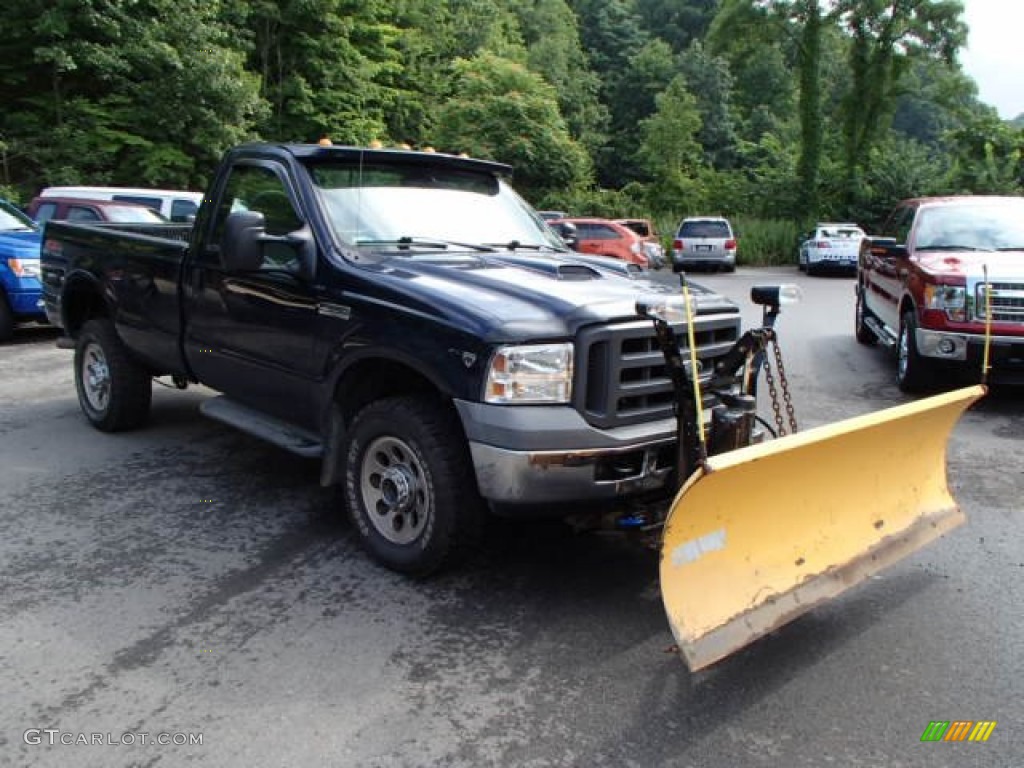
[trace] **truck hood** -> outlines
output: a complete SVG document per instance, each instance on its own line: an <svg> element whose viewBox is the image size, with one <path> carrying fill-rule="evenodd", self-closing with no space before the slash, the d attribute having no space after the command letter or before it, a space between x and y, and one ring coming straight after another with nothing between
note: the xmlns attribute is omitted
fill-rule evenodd
<svg viewBox="0 0 1024 768"><path fill-rule="evenodd" d="M40 258L41 244L41 234L37 231L0 231L0 258L36 259Z"/></svg>
<svg viewBox="0 0 1024 768"><path fill-rule="evenodd" d="M637 320L636 301L643 297L657 299L679 296L679 288L645 278L635 279L574 260L571 255L510 253L493 254L445 254L410 257L391 257L363 268L375 272L374 282L386 285L396 293L395 304L445 320L490 341L502 341L572 337L584 326L618 320ZM715 293L691 284L695 313L702 314L739 312L737 304Z"/></svg>
<svg viewBox="0 0 1024 768"><path fill-rule="evenodd" d="M975 280L983 280L984 269L987 264L989 279L1003 281L1024 282L1024 250L1020 251L974 251L960 252L938 251L918 251L918 262L923 269L935 275L956 275Z"/></svg>

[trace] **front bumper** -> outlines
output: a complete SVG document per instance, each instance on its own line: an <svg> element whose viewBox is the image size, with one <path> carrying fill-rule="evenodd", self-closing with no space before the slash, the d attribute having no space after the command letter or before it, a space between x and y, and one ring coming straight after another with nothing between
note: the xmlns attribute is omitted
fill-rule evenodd
<svg viewBox="0 0 1024 768"><path fill-rule="evenodd" d="M485 499L500 505L534 505L559 502L608 501L664 490L673 475L676 439L675 418L605 430L592 427L570 406L498 406L456 400L456 406L468 438L479 490Z"/></svg>
<svg viewBox="0 0 1024 768"><path fill-rule="evenodd" d="M975 370L980 374L984 353L985 335L922 329L918 328L916 334L917 349L922 356L934 361L948 365L950 369ZM1018 336L991 336L989 364L996 379L1014 383L1024 383L1024 335Z"/></svg>
<svg viewBox="0 0 1024 768"><path fill-rule="evenodd" d="M962 362L974 357L983 349L985 341L984 335L945 331L937 331L918 328L916 332L916 343L919 353L925 357L944 360ZM1012 336L991 336L991 350L995 356L1024 359L1024 335L1018 337Z"/></svg>
<svg viewBox="0 0 1024 768"><path fill-rule="evenodd" d="M41 289L37 287L26 290L8 292L7 297L12 311L16 316L23 317L42 318L45 314L44 302L42 298Z"/></svg>

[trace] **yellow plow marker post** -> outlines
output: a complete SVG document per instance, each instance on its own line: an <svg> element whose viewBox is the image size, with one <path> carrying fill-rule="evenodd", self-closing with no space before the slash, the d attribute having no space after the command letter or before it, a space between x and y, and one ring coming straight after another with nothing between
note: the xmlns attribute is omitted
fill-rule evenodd
<svg viewBox="0 0 1024 768"><path fill-rule="evenodd" d="M661 551L660 574L662 597L675 639L691 671L708 666L903 558L965 520L947 486L946 443L960 415L987 391L981 386L973 386L711 457L705 468L696 470L676 496L666 521Z"/></svg>

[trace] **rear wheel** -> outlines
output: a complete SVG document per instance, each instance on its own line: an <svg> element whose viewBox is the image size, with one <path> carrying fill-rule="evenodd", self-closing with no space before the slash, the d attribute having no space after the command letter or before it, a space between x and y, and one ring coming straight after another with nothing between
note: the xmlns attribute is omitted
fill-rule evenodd
<svg viewBox="0 0 1024 768"><path fill-rule="evenodd" d="M152 394L151 375L128 355L110 320L102 318L88 321L82 328L76 341L75 358L75 380L80 408L94 427L107 432L127 430L141 425L148 417Z"/></svg>
<svg viewBox="0 0 1024 768"><path fill-rule="evenodd" d="M903 313L897 347L897 382L900 389L905 392L910 393L920 392L929 384L930 376L927 362L919 354L916 344L916 335L917 323L915 311L911 310Z"/></svg>
<svg viewBox="0 0 1024 768"><path fill-rule="evenodd" d="M479 543L482 529L483 508L461 430L453 412L429 397L403 396L383 399L366 405L352 421L345 453L345 495L349 514L364 548L379 562L394 571L425 576L463 557Z"/></svg>
<svg viewBox="0 0 1024 768"><path fill-rule="evenodd" d="M856 291L855 324L855 333L857 341L866 345L874 345L878 339L877 335L866 325L866 314L868 311L864 305L863 289L858 287Z"/></svg>

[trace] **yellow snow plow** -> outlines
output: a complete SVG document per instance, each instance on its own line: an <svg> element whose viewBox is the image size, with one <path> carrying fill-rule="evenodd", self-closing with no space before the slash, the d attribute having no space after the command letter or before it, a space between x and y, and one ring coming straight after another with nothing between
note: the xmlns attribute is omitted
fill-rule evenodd
<svg viewBox="0 0 1024 768"><path fill-rule="evenodd" d="M638 311L653 319L676 390L680 445L677 476L686 477L665 518L660 555L660 579L663 603L678 647L692 672L707 667L893 564L965 520L949 490L946 475L946 443L961 413L986 393L983 386L973 386L798 433L790 410L792 433L758 444L748 444L753 414L727 423L723 442L720 424L701 413L701 386L692 372L700 369L695 359L687 367L669 325L655 308L638 306ZM773 324L778 311L777 288L776 299L765 302L765 326L737 345L747 371L740 377L752 391L768 345L774 342ZM778 353L779 376L785 388L785 376Z"/></svg>

